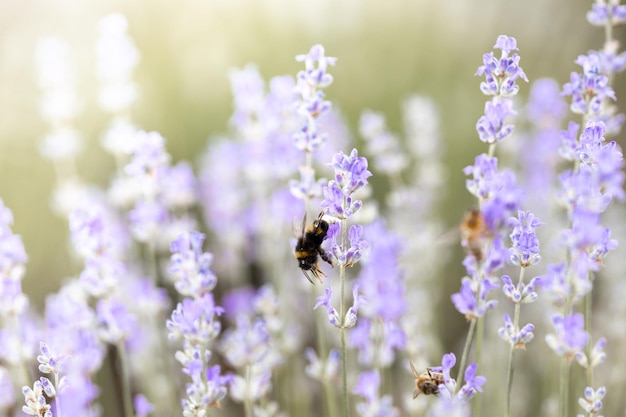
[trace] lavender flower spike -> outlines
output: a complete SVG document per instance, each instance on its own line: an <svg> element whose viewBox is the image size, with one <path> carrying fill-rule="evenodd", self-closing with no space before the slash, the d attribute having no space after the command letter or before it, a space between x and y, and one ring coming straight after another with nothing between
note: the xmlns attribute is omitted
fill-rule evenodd
<svg viewBox="0 0 626 417"><path fill-rule="evenodd" d="M367 179L372 175L368 169L368 162L366 158L358 156L357 150L353 149L350 155L346 155L342 152L335 154L329 166L333 167L335 171L335 177L323 188L324 198L321 204L327 214L334 216L340 219L347 219L361 208L362 204L361 200L352 200L352 193L363 187L368 183Z"/></svg>

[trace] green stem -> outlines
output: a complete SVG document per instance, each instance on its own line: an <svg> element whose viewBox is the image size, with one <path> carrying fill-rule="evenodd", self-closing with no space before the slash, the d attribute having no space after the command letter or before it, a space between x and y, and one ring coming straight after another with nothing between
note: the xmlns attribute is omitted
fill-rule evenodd
<svg viewBox="0 0 626 417"><path fill-rule="evenodd" d="M62 417L61 402L59 395L58 388L59 390L59 380L58 373L55 372L54 377L54 386L57 391L56 395L55 396L55 402L56 414L55 412L56 417Z"/></svg>
<svg viewBox="0 0 626 417"><path fill-rule="evenodd" d="M506 411L505 416L509 417L511 412L511 396L513 379L514 369L515 353L516 349L514 344L510 342L509 356L506 383L507 390L506 403ZM521 302L515 303L513 326L514 332L519 332L519 319L521 304ZM520 290L524 280L525 268L521 267L517 285L517 289Z"/></svg>
<svg viewBox="0 0 626 417"><path fill-rule="evenodd" d="M349 412L348 388L347 386L347 355L345 331L345 303L344 298L345 276L345 265L341 264L340 267L340 307L341 329L341 344L342 366L343 401L344 405L344 417L349 417ZM347 219L341 219L341 247L345 252L347 244ZM344 198L344 206L346 206L345 197Z"/></svg>
<svg viewBox="0 0 626 417"><path fill-rule="evenodd" d="M122 393L122 398L124 413L124 417L133 417L133 411L131 390L130 383L130 370L129 370L127 353L125 348L124 341L121 341L116 344L117 352L118 350L119 363L121 368L120 373L121 373Z"/></svg>
<svg viewBox="0 0 626 417"><path fill-rule="evenodd" d="M326 334L324 330L323 318L323 314L314 314L314 317L317 335L318 353L319 358L326 364L328 359L328 351L326 345ZM324 378L322 382L324 390L326 409L329 417L335 417L337 413L334 400L334 392L328 379ZM314 294L317 298L319 294L317 289L322 287L315 286Z"/></svg>
<svg viewBox="0 0 626 417"><path fill-rule="evenodd" d="M245 369L246 377L246 393L244 401L244 405L245 415L247 417L251 417L253 416L252 411L252 405L250 399L249 391L250 391L251 369L251 365L247 364Z"/></svg>
<svg viewBox="0 0 626 417"><path fill-rule="evenodd" d="M486 317L480 317L477 319L476 332L476 354L477 370L481 368L482 360L482 355L485 323ZM481 398L483 397L479 397L474 400L472 407L472 416L480 416L481 414L480 410Z"/></svg>
<svg viewBox="0 0 626 417"><path fill-rule="evenodd" d="M465 344L462 355L459 369L457 379L456 391L459 391L463 383L464 375L464 371L474 335L475 334L477 318L472 318L470 322L470 326L468 332L467 338Z"/></svg>
<svg viewBox="0 0 626 417"><path fill-rule="evenodd" d="M592 300L592 292L588 292L584 298L584 321L585 331L587 332L588 336L586 351L589 361L588 365L586 369L586 382L588 387L593 387L593 368L591 365L591 353L592 349L591 330L591 322Z"/></svg>
<svg viewBox="0 0 626 417"><path fill-rule="evenodd" d="M570 374L569 361L566 357L561 357L560 384L560 417L568 417L569 387L569 378Z"/></svg>

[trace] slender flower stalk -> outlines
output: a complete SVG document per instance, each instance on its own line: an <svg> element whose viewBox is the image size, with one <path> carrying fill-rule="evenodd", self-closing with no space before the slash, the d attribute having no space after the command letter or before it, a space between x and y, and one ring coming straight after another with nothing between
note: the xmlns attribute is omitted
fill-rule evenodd
<svg viewBox="0 0 626 417"><path fill-rule="evenodd" d="M358 285L353 286L354 305L346 312L344 302L344 292L346 277L346 268L354 266L360 259L363 251L368 247L367 242L361 239L362 231L362 226L353 224L348 232L347 225L347 220L362 207L362 201L353 199L353 194L367 184L367 180L372 174L367 170L368 164L366 158L358 156L357 150L353 149L349 156L341 152L335 154L330 165L334 168L334 179L330 181L323 191L325 199L321 203L325 213L340 220L339 231L333 224L329 230L329 237L333 243L331 250L334 257L339 262L340 308L339 317L334 317L337 313L331 314L330 297L332 291L330 286L326 288L327 297L322 299L322 304L318 301L316 307L324 304L327 308L331 322L336 321L335 325L341 329L342 373L344 408L344 417L349 416L349 402L347 380L347 352L345 332L347 328L354 327L356 323L359 304L362 302L358 293ZM336 242L337 231L340 235L340 242Z"/></svg>
<svg viewBox="0 0 626 417"><path fill-rule="evenodd" d="M466 315L470 325L461 360L461 372L465 365L477 326L477 321L481 320L486 311L495 307L495 300L487 301L489 291L499 287L494 273L504 265L505 257L503 243L506 219L516 210L519 204L520 194L514 174L509 170L498 171L498 162L494 154L497 143L512 135L515 126L507 123L508 119L515 114L512 97L519 93L518 79L528 81L523 69L519 65L520 57L517 53L517 39L500 34L493 48L501 51L499 59L492 51L483 55L483 64L478 69L475 75L485 76L485 80L479 86L484 95L492 97L485 105L484 115L478 120L476 127L480 140L489 145L488 153L479 155L475 161L475 165L466 167L464 171L466 175L472 175L473 179L467 179L467 188L478 200L479 208L469 211L462 226L463 238L462 244L469 251L464 263L470 276L463 278L461 292L453 295L452 300L457 310ZM480 351L477 360L480 367L481 359ZM477 346L482 346L482 341L476 342ZM462 382L463 374L457 378ZM477 335L482 339L482 331Z"/></svg>

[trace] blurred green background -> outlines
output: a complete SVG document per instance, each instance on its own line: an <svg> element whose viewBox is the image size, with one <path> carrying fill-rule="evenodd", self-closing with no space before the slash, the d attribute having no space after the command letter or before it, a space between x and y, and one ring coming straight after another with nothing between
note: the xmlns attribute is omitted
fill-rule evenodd
<svg viewBox="0 0 626 417"><path fill-rule="evenodd" d="M588 0L421 0L407 1L203 0L47 1L25 0L18 1L2 0L0 4L0 196L15 215L14 232L22 236L29 256L24 288L35 305L41 306L46 293L57 290L62 279L78 272L67 256L67 222L53 215L48 207L55 176L50 162L41 157L36 147L48 128L38 115L40 92L35 82L34 49L39 38L52 35L64 37L72 46L77 66L83 110L76 122L86 141L84 151L78 158L80 176L105 188L114 169L112 158L101 149L98 140L111 118L97 107L96 95L98 85L94 73L94 47L99 19L110 12L121 12L127 17L130 33L142 57L134 78L142 95L133 110L134 121L145 130L158 130L167 140L167 146L175 162L185 158L195 163L211 135L226 132L232 105L227 73L232 68L255 62L265 78L286 74L295 75L302 65L294 60L294 55L307 52L312 44L323 43L328 55L338 57L337 65L330 70L336 81L327 91L327 98L342 110L355 136L357 119L364 108L385 112L392 130L401 132L400 105L411 92L432 96L441 111L445 158L449 171L446 195L446 221L452 227L459 221L459 208L472 205L461 170L483 149L473 128L483 109L485 98L478 89L480 79L474 75L484 53L490 51L499 33L517 37L522 65L531 81L548 75L566 83L577 55L603 46L604 30L587 25L585 15L592 2ZM617 78L615 88L619 99L626 97L626 77ZM522 85L521 96L528 95L529 85ZM618 29L615 35L624 38L624 31Z"/></svg>

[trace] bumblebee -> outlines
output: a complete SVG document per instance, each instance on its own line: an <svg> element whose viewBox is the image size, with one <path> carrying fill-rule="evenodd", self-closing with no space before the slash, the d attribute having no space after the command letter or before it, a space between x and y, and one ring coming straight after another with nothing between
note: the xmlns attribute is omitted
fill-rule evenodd
<svg viewBox="0 0 626 417"><path fill-rule="evenodd" d="M484 256L483 249L484 243L488 233L484 218L479 209L470 209L465 214L460 228L462 236L462 245L475 257L476 261L481 262Z"/></svg>
<svg viewBox="0 0 626 417"><path fill-rule="evenodd" d="M313 277L322 282L322 276L326 276L319 268L317 262L319 256L332 267L333 264L330 258L321 247L321 245L327 234L329 227L329 223L322 219L323 213L322 211L316 220L305 227L306 223L306 212L303 219L301 235L298 238L294 253L295 257L298 261L298 266L303 272L306 278L314 285Z"/></svg>
<svg viewBox="0 0 626 417"><path fill-rule="evenodd" d="M444 383L444 376L442 372L433 371L432 368L427 368L426 371L421 374L417 372L412 362L410 361L411 372L416 379L415 383L416 387L413 393L413 399L415 399L418 395L422 393L425 395L437 395L439 392L439 385Z"/></svg>

